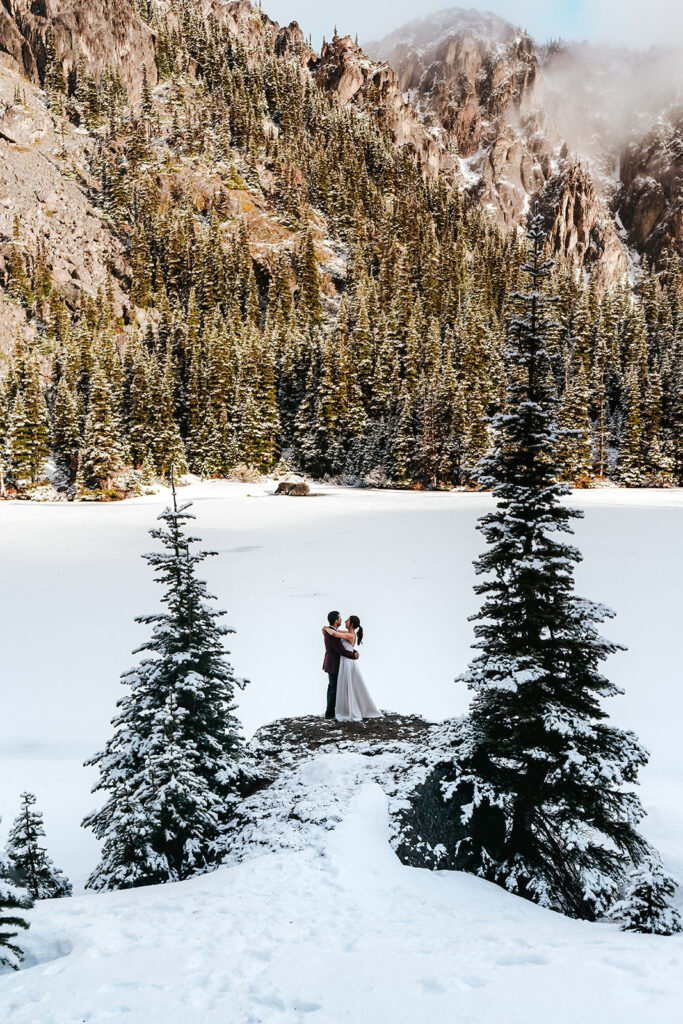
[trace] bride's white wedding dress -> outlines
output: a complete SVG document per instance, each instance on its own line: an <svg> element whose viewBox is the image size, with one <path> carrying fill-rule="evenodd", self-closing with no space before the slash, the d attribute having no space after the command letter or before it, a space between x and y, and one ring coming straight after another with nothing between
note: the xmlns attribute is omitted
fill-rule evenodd
<svg viewBox="0 0 683 1024"><path fill-rule="evenodd" d="M360 721L364 719L382 717L380 712L375 705L367 689L358 666L358 661L342 657L340 661L340 666L338 677L336 703L336 719L340 721ZM344 647L350 651L355 649L347 640L341 640Z"/></svg>

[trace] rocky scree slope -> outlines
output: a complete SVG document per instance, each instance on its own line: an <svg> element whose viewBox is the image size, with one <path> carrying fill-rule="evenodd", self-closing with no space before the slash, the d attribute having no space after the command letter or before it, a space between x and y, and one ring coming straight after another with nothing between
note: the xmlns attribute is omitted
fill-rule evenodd
<svg viewBox="0 0 683 1024"><path fill-rule="evenodd" d="M13 64L0 54L0 281L6 279L12 251L18 244L30 266L34 264L39 250L44 251L52 281L71 307L75 308L87 294L93 296L110 283L117 312L121 315L127 303L125 290L128 273L128 263L123 241L103 218L101 209L96 205L90 163L96 143L89 135L67 129L63 119L48 110L42 90L19 77ZM19 303L4 301L0 305L0 350L10 347L17 333L29 332L25 309ZM14 237L16 225L20 231L20 241Z"/></svg>

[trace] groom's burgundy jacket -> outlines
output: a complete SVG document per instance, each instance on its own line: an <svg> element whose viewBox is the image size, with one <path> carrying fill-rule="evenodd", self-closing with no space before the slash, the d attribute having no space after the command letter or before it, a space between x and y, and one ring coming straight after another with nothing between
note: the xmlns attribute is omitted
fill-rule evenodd
<svg viewBox="0 0 683 1024"><path fill-rule="evenodd" d="M324 632L325 653L325 657L323 665L323 671L331 675L338 675L340 664L340 657L346 657L355 660L355 652L348 651L344 648L341 640Z"/></svg>

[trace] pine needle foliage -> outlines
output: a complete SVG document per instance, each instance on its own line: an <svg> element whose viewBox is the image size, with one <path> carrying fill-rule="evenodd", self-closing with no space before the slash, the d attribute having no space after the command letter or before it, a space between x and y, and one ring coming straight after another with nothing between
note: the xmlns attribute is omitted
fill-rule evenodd
<svg viewBox="0 0 683 1024"><path fill-rule="evenodd" d="M672 905L676 884L673 879L664 869L659 856L653 853L645 857L641 863L631 872L624 897L612 908L610 916L621 922L622 930L643 933L669 936L683 931L683 927L679 913Z"/></svg>

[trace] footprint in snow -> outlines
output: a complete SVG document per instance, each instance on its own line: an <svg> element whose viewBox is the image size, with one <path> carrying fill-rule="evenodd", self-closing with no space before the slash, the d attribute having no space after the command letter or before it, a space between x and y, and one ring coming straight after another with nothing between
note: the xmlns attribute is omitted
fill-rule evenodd
<svg viewBox="0 0 683 1024"><path fill-rule="evenodd" d="M441 994L446 992L445 986L433 977L424 977L419 981L424 992L435 994Z"/></svg>
<svg viewBox="0 0 683 1024"><path fill-rule="evenodd" d="M517 955L512 954L500 956L496 960L496 965L502 966L545 965L549 963L548 958L538 954L525 954Z"/></svg>

